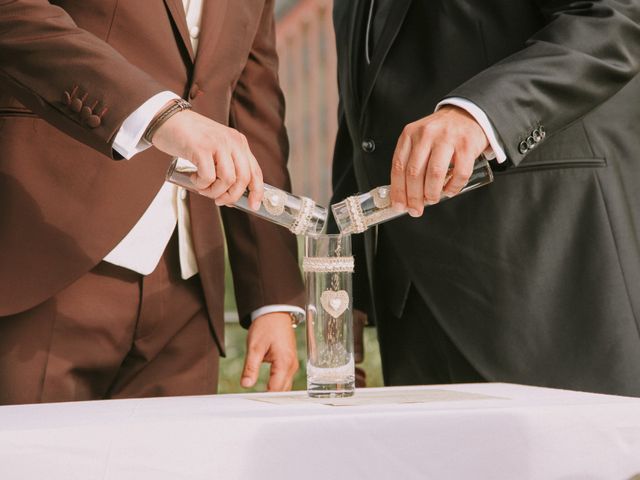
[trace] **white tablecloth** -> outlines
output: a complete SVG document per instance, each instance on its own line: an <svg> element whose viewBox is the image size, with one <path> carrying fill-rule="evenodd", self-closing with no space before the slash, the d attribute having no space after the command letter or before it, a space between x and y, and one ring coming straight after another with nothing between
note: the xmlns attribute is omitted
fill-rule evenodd
<svg viewBox="0 0 640 480"><path fill-rule="evenodd" d="M640 400L504 384L477 384L450 386L360 390L355 399L365 405L331 406L307 400L305 393L207 396L0 407L0 479L56 480L305 479L489 479L493 480L554 479L629 479L640 472ZM396 399L384 398L389 394L397 395Z"/></svg>

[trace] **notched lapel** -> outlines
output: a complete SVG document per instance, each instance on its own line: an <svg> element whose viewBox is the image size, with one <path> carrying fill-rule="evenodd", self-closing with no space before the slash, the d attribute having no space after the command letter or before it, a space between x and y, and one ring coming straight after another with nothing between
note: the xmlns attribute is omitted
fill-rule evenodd
<svg viewBox="0 0 640 480"><path fill-rule="evenodd" d="M214 54L222 31L225 25L229 0L206 0L203 5L201 32L196 59L196 70L201 69L204 62L198 59L208 59L205 61L210 61Z"/></svg>
<svg viewBox="0 0 640 480"><path fill-rule="evenodd" d="M182 41L189 54L191 61L194 61L195 57L191 42L190 36L183 4L181 0L164 0L165 4L180 35Z"/></svg>
<svg viewBox="0 0 640 480"><path fill-rule="evenodd" d="M403 24L412 0L394 0L394 6L390 13L379 40L370 65L365 74L362 82L363 88L363 97L362 105L365 106L370 96L377 77L380 71L381 67Z"/></svg>
<svg viewBox="0 0 640 480"><path fill-rule="evenodd" d="M343 30L343 34L341 39L336 38L338 44L345 42L347 46L347 54L342 56L343 60L340 70L342 74L343 91L347 92L343 96L345 103L345 110L348 112L355 112L357 108L359 96L357 93L357 69L358 61L357 54L358 37L361 33L360 13L364 4L364 0L341 0L349 4L346 14L346 21Z"/></svg>

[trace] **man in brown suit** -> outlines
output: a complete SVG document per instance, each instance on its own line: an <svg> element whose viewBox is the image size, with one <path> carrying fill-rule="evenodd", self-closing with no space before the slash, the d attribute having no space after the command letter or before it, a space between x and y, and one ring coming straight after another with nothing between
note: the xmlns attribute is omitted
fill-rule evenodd
<svg viewBox="0 0 640 480"><path fill-rule="evenodd" d="M277 78L272 0L120 2L113 0L56 1L54 5L45 0L0 0L0 315L0 404L166 395L215 393L219 355L224 353L223 318L224 225L233 272L241 324L249 328L247 359L241 385L253 386L261 361L272 362L269 390L289 389L297 364L290 314L300 311L303 296L294 237L285 230L238 211L215 206L232 203L249 187L254 208L262 197L262 181L286 189L291 187L286 167L287 143L283 122L283 101ZM191 194L163 181L171 156L182 157L198 166L197 184L202 195ZM194 107L171 116L150 138L154 148L142 138L147 127L179 97L187 99Z"/></svg>

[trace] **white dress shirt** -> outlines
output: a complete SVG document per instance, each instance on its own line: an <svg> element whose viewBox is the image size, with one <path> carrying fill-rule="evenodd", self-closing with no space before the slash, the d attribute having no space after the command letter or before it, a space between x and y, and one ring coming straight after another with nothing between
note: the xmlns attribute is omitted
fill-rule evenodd
<svg viewBox="0 0 640 480"><path fill-rule="evenodd" d="M153 201L138 222L119 244L103 260L147 276L156 268L176 227L178 228L179 258L182 278L187 279L198 273L198 266L196 260L191 233L191 221L187 201L187 191L173 184L165 182ZM167 102L181 97L172 92L166 91L158 94L148 100L125 120L114 140L113 148L127 160L152 146L141 137L153 118ZM183 0L193 50L197 52L200 30L203 0ZM291 312L304 315L304 311L297 307L285 305L269 305L252 312L252 321L261 315L274 312Z"/></svg>

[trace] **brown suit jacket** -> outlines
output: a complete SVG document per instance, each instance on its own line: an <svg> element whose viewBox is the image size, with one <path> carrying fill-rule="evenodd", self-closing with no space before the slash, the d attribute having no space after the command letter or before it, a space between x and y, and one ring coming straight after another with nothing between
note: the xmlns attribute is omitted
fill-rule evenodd
<svg viewBox="0 0 640 480"><path fill-rule="evenodd" d="M147 99L165 89L184 95L199 113L244 132L263 170L265 181L280 188L291 188L286 166L288 147L283 121L283 97L278 85L272 0L212 0L205 2L197 58L193 55L181 0L121 2L114 0L61 0L51 3L45 0L0 0L0 233L0 317L24 311L51 297L99 263L137 222L162 186L170 158L152 148L128 161L114 161L112 142L123 121ZM241 319L247 319L251 311L267 304L301 304L303 296L294 237L286 230L227 207L221 212L206 198L190 194L193 235L202 284L221 348L222 344L224 246L220 216L226 232Z"/></svg>

